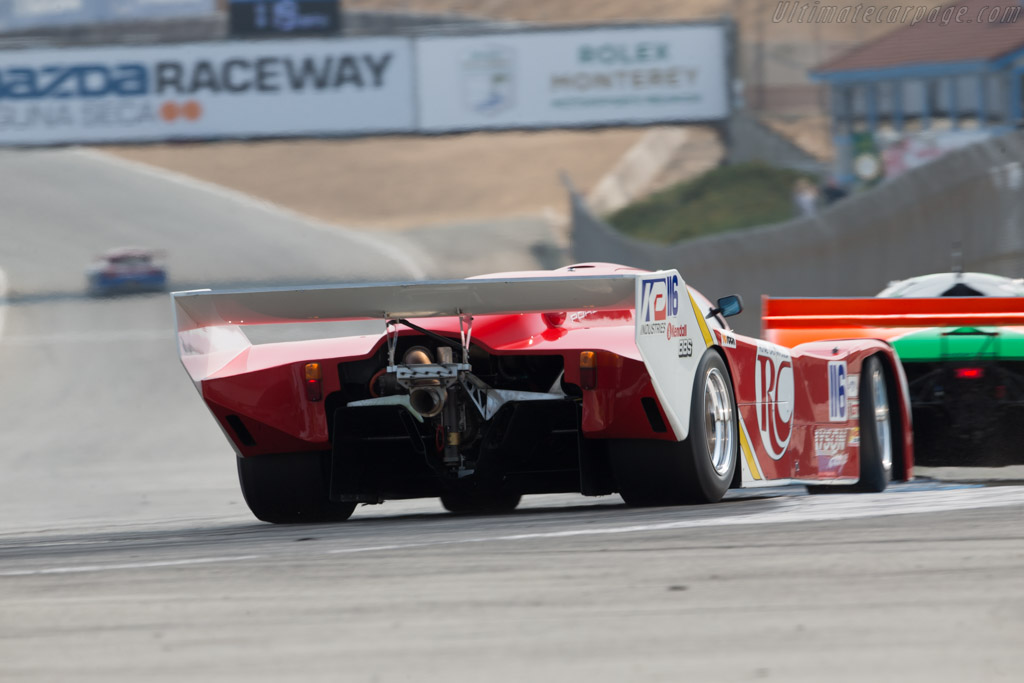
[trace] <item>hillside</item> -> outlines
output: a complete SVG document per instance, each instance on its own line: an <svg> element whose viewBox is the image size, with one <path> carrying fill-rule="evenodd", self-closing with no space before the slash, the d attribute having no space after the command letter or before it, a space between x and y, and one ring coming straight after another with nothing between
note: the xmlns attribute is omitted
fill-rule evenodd
<svg viewBox="0 0 1024 683"><path fill-rule="evenodd" d="M795 181L801 176L800 172L774 168L758 162L720 167L692 180L675 185L613 213L609 218L610 223L624 233L639 239L666 244L723 231L784 221L794 216L792 193Z"/></svg>

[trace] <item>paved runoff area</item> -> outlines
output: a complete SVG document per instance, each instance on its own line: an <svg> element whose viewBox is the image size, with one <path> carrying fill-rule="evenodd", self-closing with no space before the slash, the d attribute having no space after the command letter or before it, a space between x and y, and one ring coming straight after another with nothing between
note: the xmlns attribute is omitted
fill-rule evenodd
<svg viewBox="0 0 1024 683"><path fill-rule="evenodd" d="M1017 471L938 471L880 494L808 496L803 487L732 492L717 506L627 509L618 497L535 496L511 515L467 518L447 515L433 499L362 507L344 524L276 527L252 519L238 491L232 452L177 361L167 295L95 299L84 297L84 270L91 256L110 247L138 244L167 248L172 282L184 286L366 279L392 280L434 275L448 264L436 241L382 240L310 223L301 217L212 186L161 176L72 149L0 153L0 271L0 675L1 681L522 681L527 680L644 681L1019 681L1024 619L1024 473Z"/></svg>

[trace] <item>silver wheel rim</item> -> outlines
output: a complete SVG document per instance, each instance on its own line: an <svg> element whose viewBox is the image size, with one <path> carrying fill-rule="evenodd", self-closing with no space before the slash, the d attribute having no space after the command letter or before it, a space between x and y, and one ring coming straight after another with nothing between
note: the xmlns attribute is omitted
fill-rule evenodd
<svg viewBox="0 0 1024 683"><path fill-rule="evenodd" d="M704 396L705 436L706 452L715 471L720 476L726 475L731 467L734 454L734 412L725 378L718 368L710 368L706 376Z"/></svg>
<svg viewBox="0 0 1024 683"><path fill-rule="evenodd" d="M890 415L884 376L880 368L875 366L872 371L872 387L874 403L874 418L877 441L882 465L885 471L890 471L892 466L892 448Z"/></svg>

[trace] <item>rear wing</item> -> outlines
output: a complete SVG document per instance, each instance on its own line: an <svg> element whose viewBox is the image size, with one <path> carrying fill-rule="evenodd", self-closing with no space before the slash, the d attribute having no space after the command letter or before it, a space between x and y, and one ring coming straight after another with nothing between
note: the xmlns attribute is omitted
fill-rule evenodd
<svg viewBox="0 0 1024 683"><path fill-rule="evenodd" d="M484 279L312 286L297 288L273 288L257 290L201 290L173 293L178 331L232 325L261 325L265 324L438 317L573 310L632 308L636 276L631 274L619 275Z"/></svg>
<svg viewBox="0 0 1024 683"><path fill-rule="evenodd" d="M995 326L1024 325L1024 297L845 298L774 298L762 296L762 336L774 342L789 346L821 339L860 337L887 339L898 335L909 328L967 326Z"/></svg>
<svg viewBox="0 0 1024 683"><path fill-rule="evenodd" d="M688 431L690 391L693 373L709 335L702 335L703 318L698 323L696 308L676 270L651 273L632 272L612 275L485 278L429 282L405 282L218 291L198 290L172 293L180 357L184 366L197 384L245 352L252 345L241 329L250 325L380 319L382 335L387 320L481 315L635 309L637 346L677 438L684 439ZM680 337L688 332L695 340L692 357L679 357Z"/></svg>

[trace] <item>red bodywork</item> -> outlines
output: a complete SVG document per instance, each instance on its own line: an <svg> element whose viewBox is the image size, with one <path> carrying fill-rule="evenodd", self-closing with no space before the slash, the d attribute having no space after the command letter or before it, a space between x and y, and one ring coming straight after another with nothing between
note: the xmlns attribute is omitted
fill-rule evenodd
<svg viewBox="0 0 1024 683"><path fill-rule="evenodd" d="M896 450L893 477L910 479L913 460L910 414L902 371L890 345L874 339L816 342L789 349L735 333L716 315L699 325L705 344L724 357L733 384L740 423L742 484L755 486L792 481L853 483L860 476L857 398L846 396L839 412L832 369L843 366L844 391L852 389L849 378L858 375L866 357L880 356L888 378ZM241 456L332 450L331 413L357 397L360 385L344 380L346 366L371 365L385 353L385 334L250 346L214 373L197 381L201 395ZM477 316L473 324L472 348L483 357L555 357L565 373L562 381L578 410L577 430L584 444L610 439L678 440L666 418L635 340L634 310L590 310ZM459 321L454 318L430 318L410 321L450 339L459 339ZM556 271L545 275L596 275L639 271L603 263ZM306 394L304 368L311 362L320 363L323 400L310 401ZM580 355L584 350L596 352L596 387L581 390ZM712 306L698 291L689 290L694 309L707 313ZM401 327L398 336L422 338L415 330Z"/></svg>
<svg viewBox="0 0 1024 683"><path fill-rule="evenodd" d="M657 400L648 374L633 341L633 316L631 311L588 311L584 323L568 320L554 327L540 314L480 316L474 320L473 344L492 355L523 355L558 356L563 360L566 384L580 385L579 357L582 350L597 350L597 388L583 392L583 435L592 438L643 438L676 440L671 431L653 432L639 402L644 397ZM242 455L330 449L324 403L305 401L302 370L307 362L319 362L323 368L370 358L381 351L385 342L383 334L377 337L355 337L253 346L202 383L202 394L213 412L223 422L227 415L240 415L253 436L254 446L236 443ZM412 321L450 338L458 339L458 322L451 318ZM338 374L325 371L322 382L324 396L341 391ZM401 330L399 336L419 336L411 330Z"/></svg>
<svg viewBox="0 0 1024 683"><path fill-rule="evenodd" d="M1019 297L843 298L773 298L765 296L762 300L762 336L780 344L793 345L821 339L854 338L892 339L923 328L973 325L984 326L1024 326L1024 314Z"/></svg>

